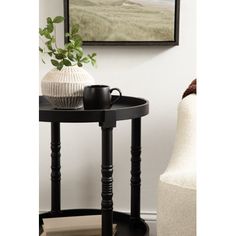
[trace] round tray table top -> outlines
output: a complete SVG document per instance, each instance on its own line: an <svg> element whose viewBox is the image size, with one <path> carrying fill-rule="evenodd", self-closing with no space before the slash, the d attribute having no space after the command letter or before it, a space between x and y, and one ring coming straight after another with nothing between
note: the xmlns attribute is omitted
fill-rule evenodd
<svg viewBox="0 0 236 236"><path fill-rule="evenodd" d="M148 114L149 112L149 102L146 100L141 98L122 96L120 100L109 109L99 110L85 110L82 108L72 110L68 110L56 109L47 101L45 97L41 96L39 98L39 120L45 122L104 122L108 120L112 120L114 121L132 119L139 118ZM112 100L118 97L116 96L112 96Z"/></svg>

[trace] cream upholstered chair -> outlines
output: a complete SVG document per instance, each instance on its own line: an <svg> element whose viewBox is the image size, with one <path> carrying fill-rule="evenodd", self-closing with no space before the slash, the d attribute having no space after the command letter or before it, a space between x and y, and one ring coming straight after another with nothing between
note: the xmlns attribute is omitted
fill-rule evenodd
<svg viewBox="0 0 236 236"><path fill-rule="evenodd" d="M170 161L166 170L160 177L158 188L158 198L157 221L157 236L196 236L196 182L195 159L196 116L196 94L191 94L184 98L180 103L178 109L178 117L176 135L174 147Z"/></svg>

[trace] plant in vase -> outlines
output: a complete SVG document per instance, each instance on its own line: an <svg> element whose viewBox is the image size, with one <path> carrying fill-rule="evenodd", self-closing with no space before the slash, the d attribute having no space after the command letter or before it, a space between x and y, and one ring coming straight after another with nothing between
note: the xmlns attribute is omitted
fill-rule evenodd
<svg viewBox="0 0 236 236"><path fill-rule="evenodd" d="M75 109L82 106L83 96L83 90L85 86L94 84L94 80L90 74L84 69L81 67L86 63L90 63L94 66L96 63L96 53L85 55L82 48L82 39L79 33L79 25L73 25L71 28L71 32L66 34L68 38L68 43L65 43L62 48L57 46L56 29L56 24L62 23L64 21L64 17L58 16L53 19L50 17L47 18L47 25L43 28L39 28L40 39L41 39L43 46L39 47L40 53L44 56L48 56L52 59L50 60L54 68L45 75L41 83L42 93L55 108L66 109ZM45 63L45 61L42 56L42 62Z"/></svg>

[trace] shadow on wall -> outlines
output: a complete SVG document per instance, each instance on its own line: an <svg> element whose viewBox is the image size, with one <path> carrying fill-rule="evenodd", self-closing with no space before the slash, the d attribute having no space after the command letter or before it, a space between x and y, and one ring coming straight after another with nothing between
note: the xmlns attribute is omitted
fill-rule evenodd
<svg viewBox="0 0 236 236"><path fill-rule="evenodd" d="M99 68L107 67L106 66L106 59L108 59L114 63L119 63L120 68L122 65L122 69L129 69L136 68L144 63L146 63L151 60L155 58L160 56L163 53L173 48L173 46L154 47L146 46L141 46L143 47L137 46L128 47L124 46L108 46L90 47L86 47L85 45L85 51L93 51L97 52L97 60L99 64ZM105 55L105 57L101 59L99 58L101 55ZM109 57L106 56L109 55Z"/></svg>
<svg viewBox="0 0 236 236"><path fill-rule="evenodd" d="M151 184L153 177L156 179L160 174L164 172L166 168L172 153L172 151L174 140L175 135L172 134L175 132L175 123L174 123L170 120L166 120L166 122L162 122L161 126L162 128L161 129L155 125L155 122L152 122L152 125L150 127L143 131L143 154L145 154L145 160L143 157L144 170L148 172L155 173L155 175L151 176L149 176ZM155 150L155 152L151 152L148 150ZM149 164L152 163L152 165Z"/></svg>

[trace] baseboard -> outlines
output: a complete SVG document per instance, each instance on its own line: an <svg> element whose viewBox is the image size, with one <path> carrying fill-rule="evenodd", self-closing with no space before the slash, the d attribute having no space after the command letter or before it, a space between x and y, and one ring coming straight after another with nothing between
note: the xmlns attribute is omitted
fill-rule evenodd
<svg viewBox="0 0 236 236"><path fill-rule="evenodd" d="M146 221L152 222L156 222L157 218L157 212L153 211L149 211L151 212L143 212L141 213L141 217Z"/></svg>

